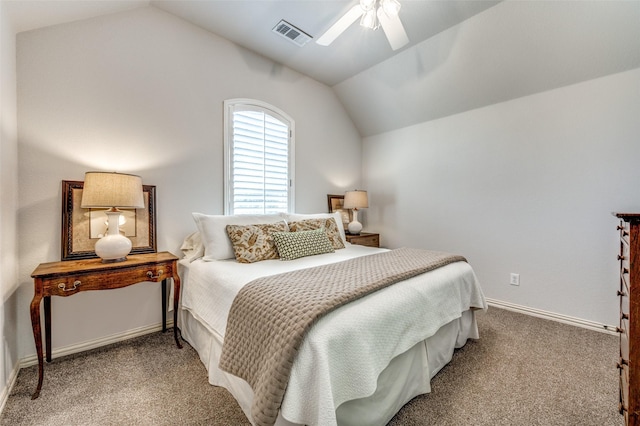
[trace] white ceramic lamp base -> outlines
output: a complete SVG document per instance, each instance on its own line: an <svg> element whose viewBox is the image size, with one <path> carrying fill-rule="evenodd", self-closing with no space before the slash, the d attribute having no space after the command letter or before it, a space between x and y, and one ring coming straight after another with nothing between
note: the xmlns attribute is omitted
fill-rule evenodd
<svg viewBox="0 0 640 426"><path fill-rule="evenodd" d="M356 235L360 234L361 231L363 227L361 223L357 220L357 209L353 209L353 220L348 225L348 230L350 234L354 234Z"/></svg>
<svg viewBox="0 0 640 426"><path fill-rule="evenodd" d="M110 210L105 212L108 218L108 227L107 234L96 242L95 249L96 254L101 258L104 263L125 261L132 248L132 243L128 238L120 234L119 229L119 221L120 211L117 210L113 211Z"/></svg>

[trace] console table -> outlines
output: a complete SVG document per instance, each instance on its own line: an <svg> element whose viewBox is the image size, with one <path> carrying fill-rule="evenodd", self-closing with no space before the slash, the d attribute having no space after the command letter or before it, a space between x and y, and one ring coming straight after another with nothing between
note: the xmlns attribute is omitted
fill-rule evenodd
<svg viewBox="0 0 640 426"><path fill-rule="evenodd" d="M166 331L167 292L167 279L172 278L174 286L174 338L178 348L183 348L178 338L177 317L180 289L180 280L177 270L177 257L168 252L131 255L124 261L116 263L102 263L101 259L92 259L42 263L30 274L34 281L35 292L30 307L31 319L38 361L38 385L31 399L38 398L43 382L44 368L40 311L40 302L44 298L46 357L47 362L51 362L51 296L71 296L82 291L116 289L142 282L162 282L162 309L163 331Z"/></svg>

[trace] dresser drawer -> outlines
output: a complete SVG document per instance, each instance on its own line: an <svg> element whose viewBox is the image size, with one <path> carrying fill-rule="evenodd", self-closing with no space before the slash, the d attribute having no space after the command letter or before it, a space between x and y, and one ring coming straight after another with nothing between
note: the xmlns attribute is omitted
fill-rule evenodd
<svg viewBox="0 0 640 426"><path fill-rule="evenodd" d="M623 295L627 297L629 297L630 293L629 276L629 274L623 272L625 271L621 270L620 277L620 289L621 295Z"/></svg>
<svg viewBox="0 0 640 426"><path fill-rule="evenodd" d="M619 228L621 238L624 237L629 236L630 232L630 223L627 221L621 221L619 227L618 225L618 230Z"/></svg>
<svg viewBox="0 0 640 426"><path fill-rule="evenodd" d="M142 268L133 268L120 270L116 273L111 274L107 274L100 272L93 272L59 277L43 278L43 294L47 296L51 295L62 296L68 296L83 291L105 289L112 289L124 287L137 283L147 281L160 281L173 275L172 264L157 264Z"/></svg>
<svg viewBox="0 0 640 426"><path fill-rule="evenodd" d="M623 330L620 334L620 358L624 360L629 360L629 345L628 330L624 329Z"/></svg>
<svg viewBox="0 0 640 426"><path fill-rule="evenodd" d="M630 253L628 248L629 247L622 243L621 248L621 252L619 257L621 270L624 269L629 270L630 264L629 257L630 259Z"/></svg>
<svg viewBox="0 0 640 426"><path fill-rule="evenodd" d="M620 345L620 357L622 360L629 361L629 300L628 296L620 296L620 319L619 323Z"/></svg>
<svg viewBox="0 0 640 426"><path fill-rule="evenodd" d="M629 393L628 372L628 368L625 364L620 370L620 376L619 405L619 409L621 414L627 415L628 411Z"/></svg>
<svg viewBox="0 0 640 426"><path fill-rule="evenodd" d="M624 294L620 296L620 316L621 320L620 324L622 325L624 320L626 324L628 324L628 320L630 309L630 300L628 294ZM628 326L626 329L628 330Z"/></svg>

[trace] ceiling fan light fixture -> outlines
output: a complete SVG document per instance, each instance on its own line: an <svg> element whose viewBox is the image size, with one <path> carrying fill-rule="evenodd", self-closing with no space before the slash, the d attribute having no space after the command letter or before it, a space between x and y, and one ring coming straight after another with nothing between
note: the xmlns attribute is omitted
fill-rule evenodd
<svg viewBox="0 0 640 426"><path fill-rule="evenodd" d="M373 30L377 29L379 25L375 9L371 9L363 13L362 17L360 21L360 25L366 28L372 29Z"/></svg>
<svg viewBox="0 0 640 426"><path fill-rule="evenodd" d="M341 34L360 17L360 25L374 30L381 26L388 41L392 49L396 50L401 48L409 43L409 39L398 14L400 8L400 4L398 0L359 0L327 30L316 41L317 45L328 46Z"/></svg>
<svg viewBox="0 0 640 426"><path fill-rule="evenodd" d="M392 17L397 16L401 7L401 5L398 0L380 0L381 2L381 6L380 6L387 15L387 16Z"/></svg>

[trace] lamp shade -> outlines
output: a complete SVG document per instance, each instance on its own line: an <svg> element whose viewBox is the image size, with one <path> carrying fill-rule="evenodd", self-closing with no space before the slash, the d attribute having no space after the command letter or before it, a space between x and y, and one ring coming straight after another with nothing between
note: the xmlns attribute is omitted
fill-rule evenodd
<svg viewBox="0 0 640 426"><path fill-rule="evenodd" d="M368 208L368 200L367 191L361 190L357 190L353 191L346 191L344 199L343 208L348 209L353 209Z"/></svg>
<svg viewBox="0 0 640 426"><path fill-rule="evenodd" d="M125 208L144 208L144 202L141 176L128 174L124 174L112 172L86 172L82 195L81 208L110 208L114 207Z"/></svg>

